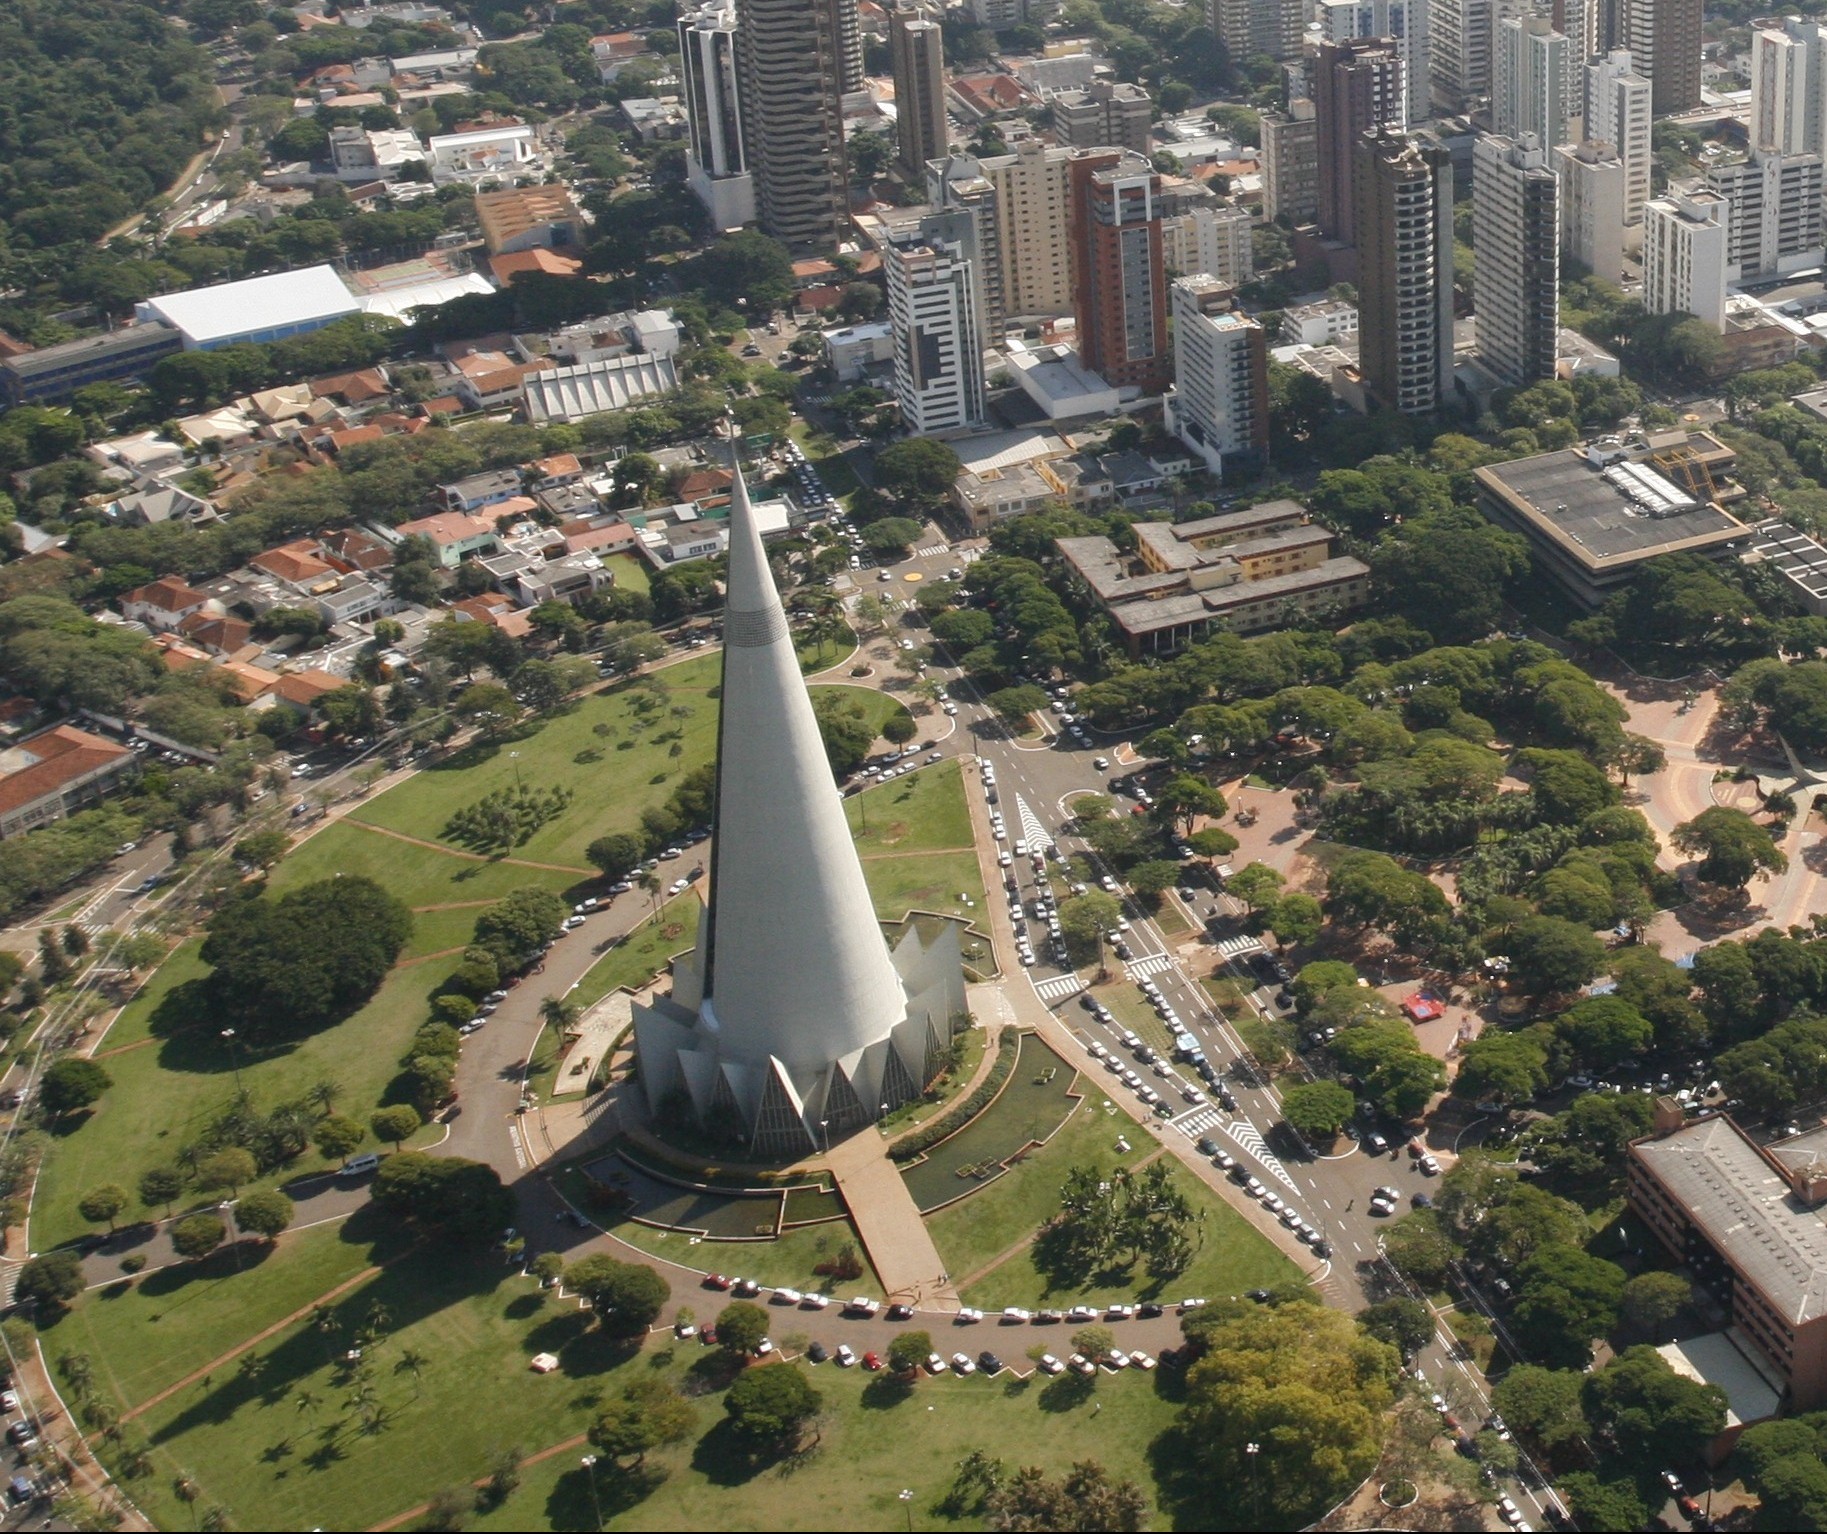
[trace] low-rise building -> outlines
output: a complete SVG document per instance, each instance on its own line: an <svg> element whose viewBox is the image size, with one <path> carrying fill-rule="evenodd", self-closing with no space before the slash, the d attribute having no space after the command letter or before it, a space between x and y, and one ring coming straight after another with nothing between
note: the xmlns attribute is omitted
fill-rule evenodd
<svg viewBox="0 0 1827 1534"><path fill-rule="evenodd" d="M1773 518L1756 524L1752 529L1753 537L1743 557L1746 563L1766 564L1779 574L1790 597L1812 616L1827 616L1827 548L1814 538L1780 519Z"/></svg>
<svg viewBox="0 0 1827 1534"><path fill-rule="evenodd" d="M1737 460L1731 451L1708 434L1675 431L1628 443L1616 438L1476 469L1483 509L1493 521L1525 537L1540 567L1582 606L1595 607L1630 580L1647 562L1674 552L1723 559L1749 540L1750 531L1720 504L1742 498L1744 491L1728 478Z"/></svg>
<svg viewBox="0 0 1827 1534"><path fill-rule="evenodd" d="M477 512L489 506L518 497L523 493L522 478L517 470L503 469L485 472L439 486L439 492L447 509L460 512Z"/></svg>
<svg viewBox="0 0 1827 1534"><path fill-rule="evenodd" d="M478 193L473 201L489 255L500 256L537 249L568 250L583 246L586 224L568 190L561 185L545 185Z"/></svg>
<svg viewBox="0 0 1827 1534"><path fill-rule="evenodd" d="M58 725L0 752L0 839L12 837L60 819L87 804L96 802L137 763L133 752L118 743L68 725Z"/></svg>
<svg viewBox="0 0 1827 1534"><path fill-rule="evenodd" d="M160 321L132 325L97 336L17 352L0 359L0 405L9 406L65 399L85 385L138 378L161 359L182 349L183 339L178 331Z"/></svg>
<svg viewBox="0 0 1827 1534"><path fill-rule="evenodd" d="M858 382L872 366L892 362L894 353L893 325L885 320L825 330L821 335L826 361L838 383Z"/></svg>
<svg viewBox="0 0 1827 1534"><path fill-rule="evenodd" d="M400 524L391 531L398 541L410 537L424 537L432 543L442 568L454 569L465 556L497 549L502 545L494 517L455 511L447 511Z"/></svg>
<svg viewBox="0 0 1827 1534"><path fill-rule="evenodd" d="M1282 500L1190 523L1136 523L1137 553L1125 556L1108 537L1058 539L1059 551L1088 595L1106 611L1132 655L1171 653L1218 630L1257 632L1359 608L1368 597L1369 569L1359 559L1333 554L1333 534L1311 521L1298 503Z"/></svg>
<svg viewBox="0 0 1827 1534"><path fill-rule="evenodd" d="M569 422L607 411L622 409L649 398L673 392L679 384L673 357L638 352L570 367L528 369L521 383L520 401L532 425Z"/></svg>
<svg viewBox="0 0 1827 1534"><path fill-rule="evenodd" d="M176 520L198 526L221 520L219 514L210 501L170 484L156 483L148 488L132 491L109 502L103 508L103 513L112 521L124 526L153 526Z"/></svg>
<svg viewBox="0 0 1827 1534"><path fill-rule="evenodd" d="M153 582L126 592L120 599L122 615L130 621L141 623L155 632L175 632L183 620L204 609L210 598L177 576L164 576Z"/></svg>

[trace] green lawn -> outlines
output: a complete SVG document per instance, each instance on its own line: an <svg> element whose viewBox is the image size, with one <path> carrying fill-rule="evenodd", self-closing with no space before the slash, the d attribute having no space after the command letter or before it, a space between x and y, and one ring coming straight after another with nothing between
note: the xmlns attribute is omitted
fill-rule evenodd
<svg viewBox="0 0 1827 1534"><path fill-rule="evenodd" d="M659 922L645 921L630 934L629 939L609 951L585 974L570 997L585 1009L619 987L638 987L658 973L672 957L694 946L702 903L695 891L688 891L661 907Z"/></svg>
<svg viewBox="0 0 1827 1534"><path fill-rule="evenodd" d="M974 852L920 853L871 859L863 863L879 919L899 921L910 910L917 909L981 920L984 900L980 870Z"/></svg>
<svg viewBox="0 0 1827 1534"><path fill-rule="evenodd" d="M1134 984L1126 980L1092 988L1091 994L1109 1008L1119 1025L1129 1028L1158 1052L1172 1052L1172 1037L1168 1029Z"/></svg>
<svg viewBox="0 0 1827 1534"><path fill-rule="evenodd" d="M77 1201L92 1186L113 1181L132 1190L144 1169L175 1160L177 1151L233 1100L236 1088L229 1048L209 1030L186 1024L176 1001L152 1026L163 1035L158 1043L108 1056L102 1063L114 1082L87 1120L56 1134L42 1164L33 1204L31 1233L35 1251L61 1244L93 1228L76 1212ZM337 1109L363 1121L380 1100L414 1031L427 1017L427 999L455 966L456 957L395 970L365 1007L339 1025L264 1051L245 1046L239 1049L240 1078L258 1110L269 1110L327 1078L341 1084ZM324 1164L308 1150L277 1182ZM177 962L190 962L181 950Z"/></svg>
<svg viewBox="0 0 1827 1534"><path fill-rule="evenodd" d="M884 1292L852 1224L847 1219L789 1230L774 1239L738 1242L699 1240L680 1232L666 1231L627 1220L604 1226L610 1233L643 1251L695 1269L749 1277L768 1287L784 1287L843 1295L864 1294L879 1298ZM841 1281L815 1273L816 1264L834 1257L845 1244L853 1246L865 1272L859 1278ZM706 1291L702 1302L691 1303L699 1317L711 1316L726 1300L715 1292ZM793 1331L792 1311L778 1312L781 1332Z"/></svg>
<svg viewBox="0 0 1827 1534"><path fill-rule="evenodd" d="M646 562L637 555L618 554L609 556L604 561L604 566L613 573L615 586L619 589L643 593L650 591L650 573Z"/></svg>
<svg viewBox="0 0 1827 1534"><path fill-rule="evenodd" d="M816 468L830 493L840 498L849 495L860 487L860 482L848 461L840 452L822 452L812 445L812 431L803 421L795 421L788 433L801 447L810 463Z"/></svg>
<svg viewBox="0 0 1827 1534"><path fill-rule="evenodd" d="M152 1036L151 1020L159 1005L173 988L206 974L210 968L200 960L201 939L191 939L177 946L145 982L136 996L125 1005L99 1045L100 1050L109 1051L140 1042Z"/></svg>
<svg viewBox="0 0 1827 1534"><path fill-rule="evenodd" d="M969 849L974 845L968 807L962 788L961 770L956 759L949 759L858 793L845 800L846 815L860 853L866 857L876 853Z"/></svg>
<svg viewBox="0 0 1827 1534"><path fill-rule="evenodd" d="M1012 1304L1029 1305L1150 1299L1168 1302L1193 1295L1214 1299L1301 1279L1301 1271L1215 1192L1177 1165L1174 1180L1191 1202L1198 1220L1195 1255L1186 1270L1160 1281L1149 1276L1139 1262L1129 1268L1099 1274L1058 1288L1036 1262L1033 1247L1015 1256L963 1293L970 1304L992 1311Z"/></svg>
<svg viewBox="0 0 1827 1534"><path fill-rule="evenodd" d="M352 1239L359 1226L374 1234L376 1220L315 1227L288 1235L263 1256L250 1252L239 1270L225 1251L203 1263L150 1274L134 1282L91 1294L43 1332L44 1353L54 1361L69 1353L88 1355L99 1379L125 1407L137 1406L249 1337L305 1306L372 1263L371 1241Z"/></svg>
<svg viewBox="0 0 1827 1534"><path fill-rule="evenodd" d="M825 1406L817 1446L785 1463L757 1465L732 1454L726 1435L714 1428L722 1413L714 1396L699 1406L700 1440L649 1456L650 1478L598 1473L597 1498L608 1527L618 1530L730 1529L805 1530L885 1530L983 1527L981 1516L950 1517L940 1508L960 1460L979 1449L1013 1469L1036 1464L1058 1477L1076 1460L1097 1458L1115 1477L1133 1479L1155 1500L1150 1445L1173 1423L1176 1407L1159 1374L1104 1377L1085 1387L1036 1375L1027 1379L941 1376L903 1391L876 1376L827 1364L810 1370ZM576 1453L564 1453L527 1469L522 1485L503 1506L469 1524L475 1531L596 1528L590 1483ZM1173 1527L1172 1519L1156 1514L1152 1527ZM898 1499L902 1489L914 1493L905 1506Z"/></svg>
<svg viewBox="0 0 1827 1534"><path fill-rule="evenodd" d="M583 849L606 832L635 829L642 809L664 803L681 776L713 755L718 712L712 694L719 678L719 656L712 654L652 674L661 690L659 705L643 710L638 704L651 695L649 686L630 681L580 699L573 710L539 722L524 738L471 746L360 807L355 818L429 840L439 840L452 814L492 791L522 783L539 787L569 786L575 795L571 805L512 851L514 857L561 864L589 872ZM681 755L669 754L673 741L657 739L677 729ZM600 759L578 762L579 753L596 754Z"/></svg>
<svg viewBox="0 0 1827 1534"><path fill-rule="evenodd" d="M1152 1148L1144 1131L1125 1115L1105 1112L1098 1082L1088 1078L1084 1084L1091 1094L1041 1151L971 1196L927 1218L927 1226L949 1273L963 1281L1057 1212L1059 1190L1070 1167L1091 1166L1104 1173L1139 1162ZM1119 1153L1115 1143L1119 1135L1127 1138L1132 1150Z"/></svg>

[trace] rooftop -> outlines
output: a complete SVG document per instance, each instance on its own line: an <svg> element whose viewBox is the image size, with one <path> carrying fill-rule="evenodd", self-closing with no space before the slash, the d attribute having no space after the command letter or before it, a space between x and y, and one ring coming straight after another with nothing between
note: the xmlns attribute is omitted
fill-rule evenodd
<svg viewBox="0 0 1827 1534"><path fill-rule="evenodd" d="M1827 1315L1827 1227L1820 1209L1804 1206L1775 1162L1728 1116L1701 1118L1663 1137L1635 1142L1631 1153L1685 1210L1688 1217L1790 1323L1800 1325Z"/></svg>
<svg viewBox="0 0 1827 1534"><path fill-rule="evenodd" d="M0 754L0 815L18 810L100 769L132 755L125 746L67 725L59 725Z"/></svg>
<svg viewBox="0 0 1827 1534"><path fill-rule="evenodd" d="M1535 534L1558 545L1582 565L1593 568L1634 563L1659 554L1706 549L1745 535L1745 526L1710 501L1699 501L1646 464L1617 464L1603 470L1581 450L1570 449L1480 468L1476 475L1487 487L1498 489L1512 509L1521 512ZM1635 468L1628 487L1614 469Z"/></svg>
<svg viewBox="0 0 1827 1534"><path fill-rule="evenodd" d="M563 422L621 408L677 387L677 376L672 358L639 353L539 373L525 379L525 402L529 420L536 425L551 421Z"/></svg>
<svg viewBox="0 0 1827 1534"><path fill-rule="evenodd" d="M153 297L139 306L140 318L161 320L183 333L188 344L196 347L250 333L280 332L356 313L363 307L331 265L323 264L295 271L270 274L204 288Z"/></svg>
<svg viewBox="0 0 1827 1534"><path fill-rule="evenodd" d="M1827 601L1827 550L1815 539L1779 519L1771 519L1755 525L1753 539L1746 556L1772 565L1811 598Z"/></svg>

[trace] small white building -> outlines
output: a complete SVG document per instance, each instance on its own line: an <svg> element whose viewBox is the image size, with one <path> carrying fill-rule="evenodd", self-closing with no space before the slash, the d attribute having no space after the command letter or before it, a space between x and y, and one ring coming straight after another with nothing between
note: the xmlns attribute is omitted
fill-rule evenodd
<svg viewBox="0 0 1827 1534"><path fill-rule="evenodd" d="M1081 365L1074 347L1062 344L1033 348L1013 339L1008 346L1007 363L1017 383L1049 420L1061 421L1119 414L1122 408L1120 390Z"/></svg>
<svg viewBox="0 0 1827 1534"><path fill-rule="evenodd" d="M853 383L863 377L869 367L893 360L893 326L886 320L823 331L822 338L826 363L839 383Z"/></svg>
<svg viewBox="0 0 1827 1534"><path fill-rule="evenodd" d="M511 174L532 164L538 157L535 129L529 125L514 122L429 138L428 147L434 181L443 184Z"/></svg>

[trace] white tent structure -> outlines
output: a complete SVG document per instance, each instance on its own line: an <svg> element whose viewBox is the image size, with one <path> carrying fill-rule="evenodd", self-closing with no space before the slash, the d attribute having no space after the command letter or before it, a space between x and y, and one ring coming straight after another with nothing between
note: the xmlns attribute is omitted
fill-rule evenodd
<svg viewBox="0 0 1827 1534"><path fill-rule="evenodd" d="M719 739L709 902L696 949L675 963L672 997L634 1009L639 1078L655 1112L683 1092L706 1128L736 1132L758 1158L775 1159L809 1153L827 1137L854 1130L917 1095L933 1076L966 1004L956 926L929 941L912 928L892 953L878 924L739 465L732 489Z"/></svg>

